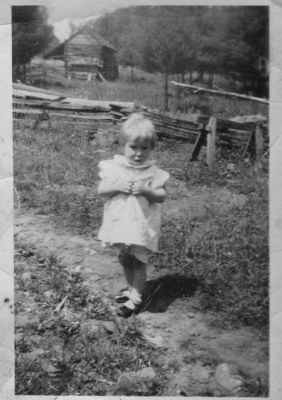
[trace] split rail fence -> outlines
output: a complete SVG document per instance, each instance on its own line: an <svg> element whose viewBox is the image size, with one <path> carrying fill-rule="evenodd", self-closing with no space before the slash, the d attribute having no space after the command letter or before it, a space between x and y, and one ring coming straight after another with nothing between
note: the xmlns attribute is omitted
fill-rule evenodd
<svg viewBox="0 0 282 400"><path fill-rule="evenodd" d="M20 84L13 84L13 119L31 122L34 128L42 124L51 127L55 127L69 125L91 131L94 136L100 127L104 128L124 121L136 108L134 102L101 101L72 98L56 93ZM244 123L207 116L200 116L194 121L176 117L142 107L142 113L153 121L159 138L167 137L178 140L187 141L193 145L191 160L196 161L203 146L207 147L207 162L211 167L215 159L216 148L236 150L243 158L248 154L259 159L268 147L268 134L266 124L258 123Z"/></svg>

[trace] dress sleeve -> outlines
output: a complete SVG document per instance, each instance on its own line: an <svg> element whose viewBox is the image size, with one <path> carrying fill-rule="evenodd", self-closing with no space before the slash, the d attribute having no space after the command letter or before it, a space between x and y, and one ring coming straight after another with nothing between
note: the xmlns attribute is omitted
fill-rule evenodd
<svg viewBox="0 0 282 400"><path fill-rule="evenodd" d="M112 174L111 171L112 169L110 160L103 160L105 161L100 161L98 164L98 174L99 178L103 180L106 179L112 178Z"/></svg>
<svg viewBox="0 0 282 400"><path fill-rule="evenodd" d="M152 182L152 186L155 188L164 186L165 184L168 180L170 176L169 173L163 170L158 168L156 172L155 176Z"/></svg>

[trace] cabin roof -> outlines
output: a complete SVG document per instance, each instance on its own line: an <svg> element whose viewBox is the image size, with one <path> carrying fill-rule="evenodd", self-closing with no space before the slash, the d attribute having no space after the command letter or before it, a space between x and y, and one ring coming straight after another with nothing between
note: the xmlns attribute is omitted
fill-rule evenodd
<svg viewBox="0 0 282 400"><path fill-rule="evenodd" d="M89 37L91 41L91 35L94 38L101 47L105 47L110 49L115 52L117 51L115 47L110 44L107 40L103 38L96 32L90 35L84 32L84 28L81 28L70 36L70 37L46 53L44 56L45 59L59 57L63 57L64 53L65 44L71 40L76 36L79 34L81 34L85 36L85 42L89 44Z"/></svg>

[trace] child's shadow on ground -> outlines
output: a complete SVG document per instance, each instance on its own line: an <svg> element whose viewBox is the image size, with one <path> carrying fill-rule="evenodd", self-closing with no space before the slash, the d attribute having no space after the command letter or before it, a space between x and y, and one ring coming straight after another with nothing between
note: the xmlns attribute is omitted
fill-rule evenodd
<svg viewBox="0 0 282 400"><path fill-rule="evenodd" d="M147 280L140 311L138 312L147 311L154 313L161 312L165 312L170 304L177 298L185 296L192 296L196 290L200 282L195 278L182 275L178 274L167 274L157 279L148 281Z"/></svg>

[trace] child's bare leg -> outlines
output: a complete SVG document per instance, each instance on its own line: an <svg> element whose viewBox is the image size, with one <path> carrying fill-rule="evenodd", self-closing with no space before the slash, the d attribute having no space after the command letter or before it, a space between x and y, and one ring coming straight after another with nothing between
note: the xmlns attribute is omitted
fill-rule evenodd
<svg viewBox="0 0 282 400"><path fill-rule="evenodd" d="M142 295L147 277L146 264L142 262L133 256L132 264L133 276L133 281L132 285L131 298L135 304L137 304L141 303Z"/></svg>
<svg viewBox="0 0 282 400"><path fill-rule="evenodd" d="M132 277L132 288L130 293L130 297L127 301L123 303L123 306L119 308L118 315L125 317L130 316L135 310L137 305L141 303L142 299L142 294L144 286L146 279L146 264L140 261L132 255L130 258L130 267L131 273L130 277Z"/></svg>
<svg viewBox="0 0 282 400"><path fill-rule="evenodd" d="M120 254L119 255L119 261L123 268L125 278L130 289L132 288L134 276L134 272L131 265L132 265L132 256L128 253L127 252L122 250Z"/></svg>

